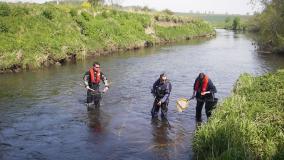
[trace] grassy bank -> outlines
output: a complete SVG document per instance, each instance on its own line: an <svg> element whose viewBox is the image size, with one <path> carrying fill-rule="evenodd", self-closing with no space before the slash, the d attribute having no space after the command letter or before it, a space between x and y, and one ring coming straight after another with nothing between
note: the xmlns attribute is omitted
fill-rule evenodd
<svg viewBox="0 0 284 160"><path fill-rule="evenodd" d="M207 124L202 126L196 133L194 143L194 149L198 159L279 159L284 159L284 69L277 72L258 77L253 77L247 74L241 76L236 85L232 96L228 98L214 111L214 115Z"/></svg>
<svg viewBox="0 0 284 160"><path fill-rule="evenodd" d="M248 15L244 15L234 14L231 15L227 14L205 14L199 13L201 14L195 13L176 13L176 15L183 15L198 18L203 19L209 22L213 25L213 27L221 29L228 29L232 30L234 29L233 27L234 19L238 18L239 19L239 23L236 29L234 30L243 30L247 27L247 23L251 18L253 16Z"/></svg>
<svg viewBox="0 0 284 160"><path fill-rule="evenodd" d="M215 34L213 28L207 23L203 21L181 16L173 16L155 13L129 12L114 9L102 6L94 8L87 3L80 5L26 4L12 4L0 3L0 72L37 68L54 64L60 64L70 60L83 59L89 55L97 55L124 50L135 49L152 46L156 44L185 39L189 39L193 37L202 36L210 34Z"/></svg>

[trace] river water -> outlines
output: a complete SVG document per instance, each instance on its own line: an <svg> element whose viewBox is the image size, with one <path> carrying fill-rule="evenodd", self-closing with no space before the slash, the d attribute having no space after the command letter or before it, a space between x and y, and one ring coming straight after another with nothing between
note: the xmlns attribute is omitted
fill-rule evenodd
<svg viewBox="0 0 284 160"><path fill-rule="evenodd" d="M7 160L22 160L29 159L44 160L64 159L73 160L82 159L86 160L101 159L117 160L122 159L132 160L147 159L175 159L180 160L193 158L192 145L193 134L196 128L195 115L195 102L191 103L189 108L181 114L176 111L175 102L179 97L190 97L192 93L192 84L200 71L207 73L218 89L217 98L222 99L230 94L234 84L240 74L245 72L258 75L284 67L284 56L256 53L251 40L243 34L222 30L217 30L217 37L212 39L194 41L172 45L134 51L95 58L73 64L68 64L61 67L54 66L50 68L14 74L0 74L0 159ZM86 95L85 90L81 85L83 73L88 70L94 60L99 61L103 71L111 82L111 87L108 93L103 96L101 108L93 111L88 112L84 103ZM171 81L173 88L170 100L168 115L170 126L164 121L151 122L150 110L154 99L150 93L150 88L161 72L166 72ZM206 119L203 113L204 123Z"/></svg>

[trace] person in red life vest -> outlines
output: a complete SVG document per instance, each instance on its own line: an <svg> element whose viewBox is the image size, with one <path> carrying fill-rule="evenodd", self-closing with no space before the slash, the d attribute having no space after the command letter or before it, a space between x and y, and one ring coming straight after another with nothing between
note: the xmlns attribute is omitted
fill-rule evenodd
<svg viewBox="0 0 284 160"><path fill-rule="evenodd" d="M104 93L108 90L109 86L106 76L100 71L100 65L98 62L94 62L93 67L91 67L86 73L85 71L84 78L83 76L85 86L87 90L87 105L89 110L91 108L89 108L92 103L96 106L94 107L100 107L101 94L100 87L100 82L103 82L105 87L102 92Z"/></svg>
<svg viewBox="0 0 284 160"><path fill-rule="evenodd" d="M167 113L168 109L167 107L169 102L169 98L172 87L170 82L167 77L165 73L162 73L159 78L160 79L156 80L151 91L151 92L155 98L151 112L152 118L157 118L158 116L159 109L161 108L161 116L163 119L167 119Z"/></svg>
<svg viewBox="0 0 284 160"><path fill-rule="evenodd" d="M202 121L201 116L203 106L205 103L205 110L207 118L208 118L211 116L211 112L213 108L216 104L218 100L219 99L215 98L215 94L217 91L216 87L215 86L209 77L203 73L200 73L198 77L196 79L194 83L193 90L193 94L191 98L193 99L195 97L197 101L196 110L196 120L198 121Z"/></svg>

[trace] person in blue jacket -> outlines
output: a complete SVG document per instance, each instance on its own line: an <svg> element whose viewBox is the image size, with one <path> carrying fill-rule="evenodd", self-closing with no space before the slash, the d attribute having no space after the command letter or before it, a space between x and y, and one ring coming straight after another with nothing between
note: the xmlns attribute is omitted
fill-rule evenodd
<svg viewBox="0 0 284 160"><path fill-rule="evenodd" d="M152 118L157 118L158 116L159 109L161 108L161 117L165 119L167 119L167 115L169 99L170 94L172 87L170 82L165 73L162 73L159 78L153 85L151 92L155 98L151 112Z"/></svg>

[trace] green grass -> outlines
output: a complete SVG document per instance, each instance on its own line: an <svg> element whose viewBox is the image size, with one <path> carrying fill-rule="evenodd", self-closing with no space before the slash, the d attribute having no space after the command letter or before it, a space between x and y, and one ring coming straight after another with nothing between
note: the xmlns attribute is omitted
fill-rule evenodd
<svg viewBox="0 0 284 160"><path fill-rule="evenodd" d="M192 17L199 18L205 20L209 22L216 28L223 28L230 29L231 25L232 27L232 22L235 17L240 17L241 22L242 26L246 26L248 21L253 17L249 15L242 15L234 14L236 15L224 14L206 14L188 13L175 13L178 15L190 16ZM230 22L228 23L225 22L226 19L230 19Z"/></svg>
<svg viewBox="0 0 284 160"><path fill-rule="evenodd" d="M14 4L0 3L0 70L7 70L15 68L29 69L34 68L38 68L49 63L68 60L69 55L75 55L77 59L82 59L91 54L110 52L144 47L145 41L154 44L165 39L170 39L185 38L181 35L193 35L197 36L204 33L213 33L211 26L201 21L194 21L189 17L183 17L152 13L139 13L116 10L110 7L101 6L93 8L85 2L84 5L70 5L66 4L62 5L46 4ZM156 22L166 21L170 23L180 24L180 27L162 27ZM145 34L145 28L151 28L156 29L154 35ZM195 27L201 25L202 29Z"/></svg>
<svg viewBox="0 0 284 160"><path fill-rule="evenodd" d="M204 125L196 132L194 142L194 149L198 159L279 159L284 159L284 69L277 72L258 77L253 77L247 74L242 75L236 84L233 95L228 98L221 104L217 106L213 116L206 125Z"/></svg>
<svg viewBox="0 0 284 160"><path fill-rule="evenodd" d="M206 35L211 33L214 32L211 26L207 23L203 21L199 20L195 20L194 23L190 23L185 25L172 27L164 27L156 25L155 29L157 32L157 36L160 37L165 40L174 41L178 39L184 39L190 37Z"/></svg>

